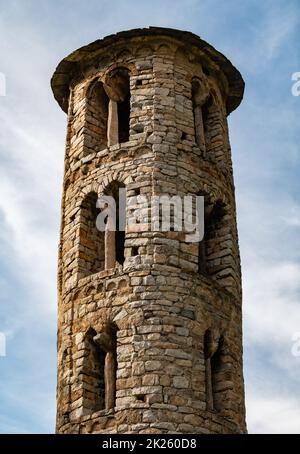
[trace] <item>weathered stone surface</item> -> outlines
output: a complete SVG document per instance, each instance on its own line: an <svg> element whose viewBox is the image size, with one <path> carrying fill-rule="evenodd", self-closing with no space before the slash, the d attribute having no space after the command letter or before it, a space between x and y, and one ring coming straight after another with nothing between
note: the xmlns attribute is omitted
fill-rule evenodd
<svg viewBox="0 0 300 454"><path fill-rule="evenodd" d="M243 81L237 70L217 51L194 35L184 32L155 28L128 32L101 40L66 58L59 67L52 81L55 96L64 110L68 109L68 121L62 208L62 222L59 252L58 378L57 395L57 431L61 433L241 433L246 432L242 360L241 280L230 147L226 115L240 103L243 91ZM126 187L128 198L166 194L172 196L205 195L205 237L201 243L188 242L184 232L139 229L151 207L144 203L140 221L126 230L125 240L113 232L101 232L96 228L97 196L115 194L120 187ZM151 214L152 222L160 220L160 212Z"/></svg>

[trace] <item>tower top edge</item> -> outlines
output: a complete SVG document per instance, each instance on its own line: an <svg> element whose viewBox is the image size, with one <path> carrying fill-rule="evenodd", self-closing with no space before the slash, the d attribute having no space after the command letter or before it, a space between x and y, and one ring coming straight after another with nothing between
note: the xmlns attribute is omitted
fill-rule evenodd
<svg viewBox="0 0 300 454"><path fill-rule="evenodd" d="M165 37L172 38L182 44L200 49L213 62L217 64L228 80L228 85L229 89L227 101L227 113L229 114L238 107L243 98L245 83L238 69L222 54L211 45L192 32L171 28L157 27L149 26L151 27L127 30L116 33L97 40L74 51L62 60L58 65L51 79L51 87L55 98L63 111L67 112L68 108L69 90L70 83L77 72L79 72L84 64L88 65L90 56L94 55L98 51L107 48L109 53L109 47L121 41L141 37Z"/></svg>

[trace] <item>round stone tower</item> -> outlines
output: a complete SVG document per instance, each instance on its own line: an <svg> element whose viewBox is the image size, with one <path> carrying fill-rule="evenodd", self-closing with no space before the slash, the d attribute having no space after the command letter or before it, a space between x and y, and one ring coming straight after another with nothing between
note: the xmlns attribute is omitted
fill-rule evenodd
<svg viewBox="0 0 300 454"><path fill-rule="evenodd" d="M63 433L240 433L246 432L242 359L241 280L234 189L227 117L240 103L243 95L244 83L240 74L225 57L196 35L178 30L151 27L122 32L94 42L72 53L59 64L52 79L53 95L68 116L59 259L57 431ZM153 211L151 202L163 196L170 201L169 219L173 220L179 205L187 195L204 199L204 238L200 241L190 241L185 223L181 229L171 221L169 229L160 228L164 217L160 206ZM106 208L98 200L104 196L113 196L118 210L127 200L125 226L121 215L117 216L117 229L100 229L97 221ZM141 207L135 224L127 222L135 213L135 203Z"/></svg>

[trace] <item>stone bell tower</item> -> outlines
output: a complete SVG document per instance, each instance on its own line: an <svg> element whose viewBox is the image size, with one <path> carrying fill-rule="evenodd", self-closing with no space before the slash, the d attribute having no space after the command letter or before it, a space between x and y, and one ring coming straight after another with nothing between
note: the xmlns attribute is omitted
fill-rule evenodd
<svg viewBox="0 0 300 454"><path fill-rule="evenodd" d="M94 42L72 53L59 64L52 78L54 96L68 117L59 255L57 431L63 433L240 433L246 432L242 360L241 280L233 179L227 117L240 103L243 96L244 82L239 72L221 53L192 33L170 29L151 27L122 32ZM186 231L130 228L100 231L95 224L100 210L96 202L100 196L111 195L117 200L121 188L127 199L165 195L178 197L202 195L205 202L205 235L201 242L187 242ZM145 203L144 214L150 211Z"/></svg>

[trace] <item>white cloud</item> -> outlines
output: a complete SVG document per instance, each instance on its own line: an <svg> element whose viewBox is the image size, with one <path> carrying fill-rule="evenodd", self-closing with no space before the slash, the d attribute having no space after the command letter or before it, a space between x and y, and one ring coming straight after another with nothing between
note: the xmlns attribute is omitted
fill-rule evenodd
<svg viewBox="0 0 300 454"><path fill-rule="evenodd" d="M247 416L248 420L251 421L251 430L248 431L252 433L269 434L300 434L300 414L299 410L300 404L300 400L297 396L291 397L287 396L283 397L272 395L267 396L263 395L259 396L257 393L248 395Z"/></svg>
<svg viewBox="0 0 300 454"><path fill-rule="evenodd" d="M278 347L276 344L282 345L283 342L287 342L291 345L291 339L293 332L300 331L300 310L299 306L300 284L300 265L292 262L271 263L268 261L263 261L258 257L251 264L247 264L244 268L244 276L245 310L244 315L248 341L253 343L262 344L268 343L274 348Z"/></svg>
<svg viewBox="0 0 300 454"><path fill-rule="evenodd" d="M296 227L300 227L300 205L297 205L296 203L291 206L287 217L283 217L283 221L289 226Z"/></svg>
<svg viewBox="0 0 300 454"><path fill-rule="evenodd" d="M14 263L18 273L38 287L45 295L50 296L49 291L55 302L55 294L53 290L53 281L55 281L57 241L59 226L59 214L61 174L58 164L57 144L42 130L38 131L28 128L24 131L20 126L15 127L15 121L21 118L18 116L13 120L6 116L5 120L1 123L5 125L5 134L2 140L2 152L7 149L7 156L1 155L6 162L0 172L0 207L5 225L5 231L6 239L2 236L14 257ZM13 143L9 143L13 137ZM0 120L4 118L0 115Z"/></svg>
<svg viewBox="0 0 300 454"><path fill-rule="evenodd" d="M55 410L54 401L51 394L48 393L48 387L44 390L40 386L40 382L47 380L46 370L44 373L38 373L28 378L24 373L25 380L22 385L35 386L34 399L27 398L31 393L29 389L22 393L16 392L18 388L22 383L19 383L13 378L9 388L5 389L3 383L0 388L2 405L5 403L9 409L8 414L3 414L3 406L1 406L0 413L0 421L1 433L32 433L36 431L40 433L54 433L54 426ZM23 418L25 414L27 417ZM35 430L33 426L35 424Z"/></svg>
<svg viewBox="0 0 300 454"><path fill-rule="evenodd" d="M268 6L268 13L258 37L262 45L262 51L268 61L275 58L285 45L290 34L293 33L299 22L299 10L294 7L288 6L285 2L285 5L280 7L276 5L272 7Z"/></svg>
<svg viewBox="0 0 300 454"><path fill-rule="evenodd" d="M297 57L296 48L291 46L291 38L296 31L300 20L300 15L298 4L279 0L267 0L263 2L252 2L248 5L239 5L242 10L239 14L247 16L243 24L246 30L242 34L237 24L237 40L233 42L231 33L221 38L221 45L225 54L229 55L232 60L238 67L249 79L254 78L254 80L263 73L267 74L271 68L276 71L272 64L280 58L283 60L288 56L290 62L293 58L297 63ZM236 2L233 0L233 14L236 14ZM228 11L224 10L224 18L227 18ZM228 1L224 5L224 9L228 9ZM277 70L283 70L278 63Z"/></svg>

